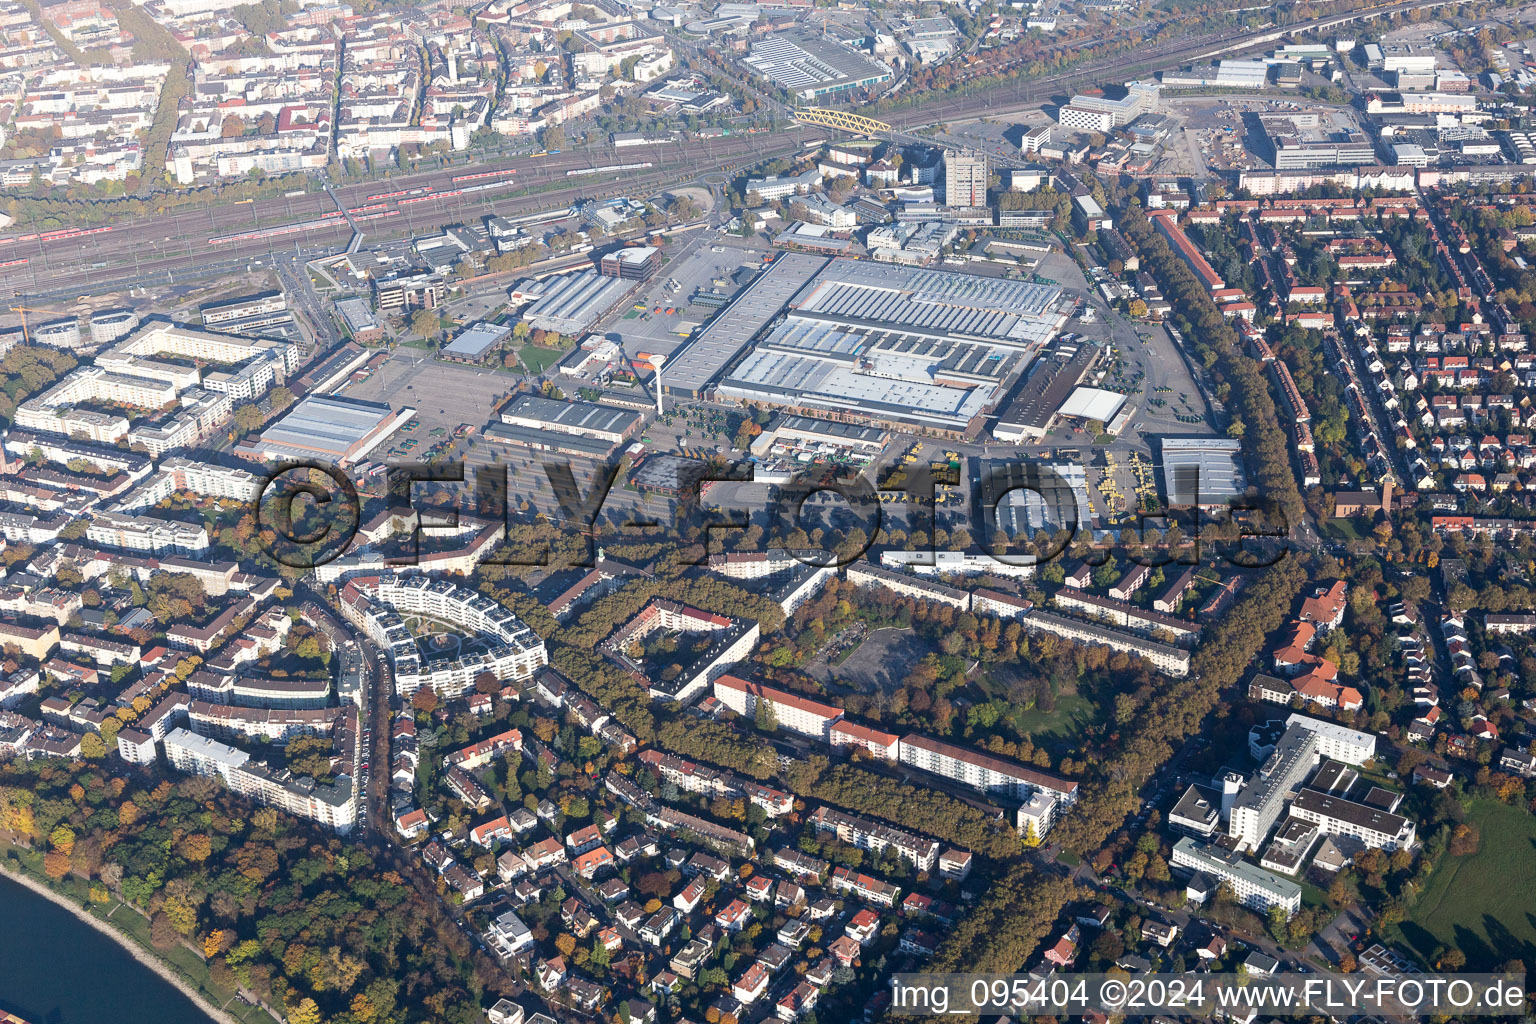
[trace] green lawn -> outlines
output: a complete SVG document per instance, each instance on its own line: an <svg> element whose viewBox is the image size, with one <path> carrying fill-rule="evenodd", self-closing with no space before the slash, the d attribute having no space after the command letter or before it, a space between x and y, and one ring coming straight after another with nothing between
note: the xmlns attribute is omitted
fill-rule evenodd
<svg viewBox="0 0 1536 1024"><path fill-rule="evenodd" d="M1468 816L1482 831L1478 853L1465 857L1444 856L1400 931L1403 942L1427 960L1441 945L1460 949L1467 957L1467 970L1492 969L1512 958L1536 964L1536 818L1521 809L1493 801L1475 801Z"/></svg>
<svg viewBox="0 0 1536 1024"><path fill-rule="evenodd" d="M1351 519L1331 519L1319 521L1320 532L1326 537L1344 541L1350 541L1362 539L1362 534L1357 523Z"/></svg>
<svg viewBox="0 0 1536 1024"><path fill-rule="evenodd" d="M1068 739L1077 737L1096 718L1096 708L1088 698L1078 694L1064 694L1057 697L1054 708L1050 713L1034 708L1014 712L1014 719L1020 731L1035 737L1050 737Z"/></svg>
<svg viewBox="0 0 1536 1024"><path fill-rule="evenodd" d="M560 350L534 345L526 345L516 352L519 361L530 373L541 373L558 362L565 355L568 350Z"/></svg>

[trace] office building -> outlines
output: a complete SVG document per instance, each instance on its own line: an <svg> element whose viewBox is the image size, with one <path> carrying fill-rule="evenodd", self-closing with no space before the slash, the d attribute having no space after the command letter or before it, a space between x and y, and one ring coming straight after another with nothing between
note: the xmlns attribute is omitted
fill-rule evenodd
<svg viewBox="0 0 1536 1024"><path fill-rule="evenodd" d="M605 255L601 258L599 266L600 274L605 277L641 281L648 281L660 267L662 262L661 251L658 247L646 245L626 247Z"/></svg>
<svg viewBox="0 0 1536 1024"><path fill-rule="evenodd" d="M1161 85L1156 82L1131 82L1126 85L1127 95L1120 99L1109 99L1102 96L1074 95L1058 114L1058 122L1064 127L1082 130L1106 132L1116 127L1128 124L1144 114L1156 112L1159 106Z"/></svg>
<svg viewBox="0 0 1536 1024"><path fill-rule="evenodd" d="M948 206L955 207L983 207L987 205L987 196L990 173L990 162L986 154L970 150L947 150L944 157L945 169L945 199Z"/></svg>

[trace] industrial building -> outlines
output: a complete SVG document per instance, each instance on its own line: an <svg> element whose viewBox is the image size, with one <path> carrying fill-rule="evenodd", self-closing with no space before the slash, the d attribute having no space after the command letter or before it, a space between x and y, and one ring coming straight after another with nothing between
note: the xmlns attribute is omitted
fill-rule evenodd
<svg viewBox="0 0 1536 1024"><path fill-rule="evenodd" d="M445 358L459 361L476 362L483 359L485 355L511 335L511 328L505 325L478 322L468 326L451 342L441 350L441 355Z"/></svg>
<svg viewBox="0 0 1536 1024"><path fill-rule="evenodd" d="M798 291L829 263L826 258L790 253L781 255L740 293L705 328L668 357L663 388L666 393L699 399L724 368L735 360L766 325L781 312Z"/></svg>
<svg viewBox="0 0 1536 1024"><path fill-rule="evenodd" d="M1276 170L1369 165L1376 163L1374 148L1369 137L1352 124L1324 124L1323 119L1337 116L1330 113L1321 115L1316 112L1260 113L1258 119L1269 147L1271 159Z"/></svg>
<svg viewBox="0 0 1536 1024"><path fill-rule="evenodd" d="M815 416L963 437L974 437L1015 378L1028 366L1034 352L1050 340L1066 321L1058 287L1023 282L998 280L918 268L892 268L858 260L827 261L788 302L786 312L717 386L718 396L772 405ZM753 292L770 274L748 289Z"/></svg>
<svg viewBox="0 0 1536 1024"><path fill-rule="evenodd" d="M1262 60L1222 60L1212 64L1198 64L1180 71L1168 71L1161 73L1162 86L1180 88L1195 87L1243 88L1262 89L1268 84L1269 64Z"/></svg>
<svg viewBox="0 0 1536 1024"><path fill-rule="evenodd" d="M346 466L360 459L414 415L415 409L404 408L396 412L389 405L334 395L311 395L303 399L288 413L253 440L242 445L236 453L262 460L316 460Z"/></svg>
<svg viewBox="0 0 1536 1024"><path fill-rule="evenodd" d="M1241 462L1241 442L1235 439L1214 437L1194 438L1161 438L1163 491L1169 506L1210 508L1223 506L1244 493L1246 484Z"/></svg>
<svg viewBox="0 0 1536 1024"><path fill-rule="evenodd" d="M596 270L586 270L577 273L553 276L537 281L521 281L510 290L513 302L532 302L521 314L532 328L568 335L580 334L620 302L634 285L630 280L600 275Z"/></svg>
<svg viewBox="0 0 1536 1024"><path fill-rule="evenodd" d="M500 414L500 422L489 425L482 435L487 442L497 443L599 459L608 458L618 445L635 434L642 421L638 412L582 401L558 401L531 394L517 396Z"/></svg>
<svg viewBox="0 0 1536 1024"><path fill-rule="evenodd" d="M1087 475L1083 464L1074 462L1048 463L1031 460L1004 459L986 462L982 468L982 507L990 535L1033 537L1043 530L1052 533L1062 529L1075 530L1088 524L1092 517L1087 490Z"/></svg>
<svg viewBox="0 0 1536 1024"><path fill-rule="evenodd" d="M525 393L516 397L500 414L501 423L591 437L615 443L628 439L639 426L642 417L636 412L583 401L559 401Z"/></svg>
<svg viewBox="0 0 1536 1024"><path fill-rule="evenodd" d="M1061 338L1036 360L1033 370L1020 386L1012 400L1000 415L992 433L999 440L1019 443L1038 442L1047 435L1064 405L1083 379L1097 363L1102 352L1098 346L1082 340Z"/></svg>
<svg viewBox="0 0 1536 1024"><path fill-rule="evenodd" d="M771 34L754 43L744 63L753 70L801 100L812 100L849 91L868 88L892 79L890 68L830 38L803 31Z"/></svg>

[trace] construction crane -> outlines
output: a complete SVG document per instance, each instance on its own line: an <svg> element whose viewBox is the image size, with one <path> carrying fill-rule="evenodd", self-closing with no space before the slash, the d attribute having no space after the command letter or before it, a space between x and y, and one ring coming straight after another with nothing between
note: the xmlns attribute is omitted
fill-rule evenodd
<svg viewBox="0 0 1536 1024"><path fill-rule="evenodd" d="M78 318L79 313L72 311L65 311L46 308L17 305L9 307L9 311L21 314L21 325L23 333L23 340L25 344L30 344L30 336L26 313L45 313Z"/></svg>

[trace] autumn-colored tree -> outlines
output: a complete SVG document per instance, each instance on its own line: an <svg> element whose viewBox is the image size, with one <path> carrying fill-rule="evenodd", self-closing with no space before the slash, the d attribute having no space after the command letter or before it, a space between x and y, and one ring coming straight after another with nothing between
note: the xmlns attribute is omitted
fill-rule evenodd
<svg viewBox="0 0 1536 1024"><path fill-rule="evenodd" d="M412 697L412 707L421 712L429 714L436 710L439 702L436 692L430 688L424 687L415 692Z"/></svg>
<svg viewBox="0 0 1536 1024"><path fill-rule="evenodd" d="M75 833L68 826L58 825L50 835L49 840L53 848L67 857L72 853L75 843Z"/></svg>
<svg viewBox="0 0 1536 1024"><path fill-rule="evenodd" d="M131 800L125 800L118 806L118 819L120 824L126 826L131 825L138 820L139 813L139 809L135 803Z"/></svg>
<svg viewBox="0 0 1536 1024"><path fill-rule="evenodd" d="M312 998L304 997L298 1004L290 1009L287 1014L288 1024L321 1024L322 1018L319 1007Z"/></svg>
<svg viewBox="0 0 1536 1024"><path fill-rule="evenodd" d="M204 958L211 958L217 955L220 950L224 935L223 929L214 929L204 938L203 945Z"/></svg>
<svg viewBox="0 0 1536 1024"><path fill-rule="evenodd" d="M180 941L180 936L171 920L163 914L155 914L151 921L151 943L159 950L169 950L175 948Z"/></svg>
<svg viewBox="0 0 1536 1024"><path fill-rule="evenodd" d="M208 859L211 854L211 842L209 837L202 833L194 833L185 837L179 845L179 853L190 862L200 863Z"/></svg>
<svg viewBox="0 0 1536 1024"><path fill-rule="evenodd" d="M564 956L571 956L575 950L576 942L575 937L567 933L562 933L556 937L555 942L556 947Z"/></svg>
<svg viewBox="0 0 1536 1024"><path fill-rule="evenodd" d="M55 880L60 880L68 874L71 866L69 856L56 850L48 853L44 859L44 869L46 874Z"/></svg>
<svg viewBox="0 0 1536 1024"><path fill-rule="evenodd" d="M358 993L351 1002L350 1009L352 1015L360 1021L368 1022L373 1020L377 1015L377 1009L366 993Z"/></svg>

